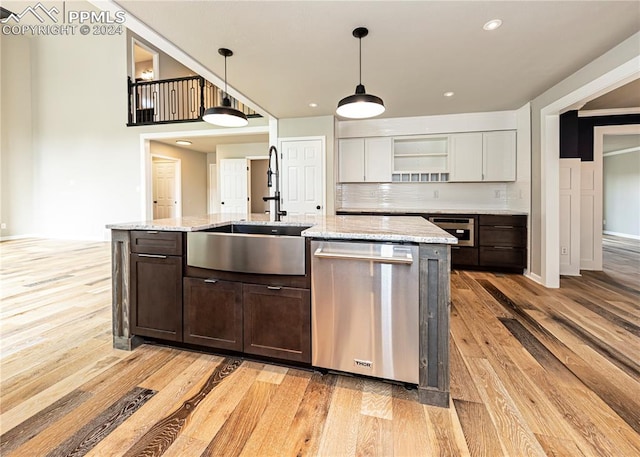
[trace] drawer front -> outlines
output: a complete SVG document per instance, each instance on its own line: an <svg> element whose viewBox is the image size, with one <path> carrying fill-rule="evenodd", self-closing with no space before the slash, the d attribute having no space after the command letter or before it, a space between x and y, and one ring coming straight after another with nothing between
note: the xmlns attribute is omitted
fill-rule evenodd
<svg viewBox="0 0 640 457"><path fill-rule="evenodd" d="M183 232L159 231L147 231L140 230L130 232L131 251L135 253L174 255L183 255Z"/></svg>
<svg viewBox="0 0 640 457"><path fill-rule="evenodd" d="M483 266L525 269L526 263L526 249L522 248L496 247L479 247L479 265Z"/></svg>
<svg viewBox="0 0 640 457"><path fill-rule="evenodd" d="M483 215L479 215L479 225L496 226L515 226L526 227L527 223L527 215Z"/></svg>
<svg viewBox="0 0 640 457"><path fill-rule="evenodd" d="M451 262L452 266L477 266L479 261L478 256L478 248L473 248L457 246L451 246Z"/></svg>
<svg viewBox="0 0 640 457"><path fill-rule="evenodd" d="M526 247L526 227L496 226L480 226L479 235L479 245L489 247L501 246L502 247L515 247L522 248Z"/></svg>

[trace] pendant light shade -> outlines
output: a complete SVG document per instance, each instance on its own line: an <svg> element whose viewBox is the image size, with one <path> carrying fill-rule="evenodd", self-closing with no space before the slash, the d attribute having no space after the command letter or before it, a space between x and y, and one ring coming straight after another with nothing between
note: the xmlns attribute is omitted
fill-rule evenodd
<svg viewBox="0 0 640 457"><path fill-rule="evenodd" d="M202 117L204 121L214 125L225 127L240 127L248 125L248 120L245 114L238 110L231 107L231 103L227 93L227 68L226 59L234 54L231 50L224 48L220 48L218 51L220 55L225 56L225 87L222 105L210 108L205 111Z"/></svg>
<svg viewBox="0 0 640 457"><path fill-rule="evenodd" d="M359 83L356 87L355 94L343 98L338 104L336 112L339 116L348 118L361 119L374 117L382 114L385 110L384 104L381 98L371 94L367 94L364 86L362 83L361 72L362 74L361 38L368 36L368 28L360 27L353 30L353 36L359 39L359 75L360 73Z"/></svg>

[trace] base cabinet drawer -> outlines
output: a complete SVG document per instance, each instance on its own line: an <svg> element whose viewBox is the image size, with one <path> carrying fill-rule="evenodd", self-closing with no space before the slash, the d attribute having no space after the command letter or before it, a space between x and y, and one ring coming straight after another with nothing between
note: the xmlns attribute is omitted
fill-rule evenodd
<svg viewBox="0 0 640 457"><path fill-rule="evenodd" d="M512 226L480 226L479 234L480 246L495 246L518 247L526 247L526 227Z"/></svg>
<svg viewBox="0 0 640 457"><path fill-rule="evenodd" d="M184 342L215 348L239 351L243 349L242 283L196 278L184 278Z"/></svg>
<svg viewBox="0 0 640 457"><path fill-rule="evenodd" d="M252 354L277 358L300 362L311 363L311 357L310 290L304 289L266 286L262 285L244 284L243 289L244 323L244 352Z"/></svg>
<svg viewBox="0 0 640 457"><path fill-rule="evenodd" d="M496 267L517 268L526 268L526 248L518 248L498 246L494 247L480 247L479 249L479 265L482 266Z"/></svg>
<svg viewBox="0 0 640 457"><path fill-rule="evenodd" d="M477 266L479 261L478 250L479 249L471 247L455 246L451 246L451 262L452 266Z"/></svg>

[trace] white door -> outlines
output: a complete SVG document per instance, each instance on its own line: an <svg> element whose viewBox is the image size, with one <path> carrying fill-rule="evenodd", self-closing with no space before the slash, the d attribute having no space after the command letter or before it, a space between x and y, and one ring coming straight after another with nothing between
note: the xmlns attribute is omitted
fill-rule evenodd
<svg viewBox="0 0 640 457"><path fill-rule="evenodd" d="M364 182L365 178L365 145L364 138L350 138L348 139L340 139L338 143L338 182Z"/></svg>
<svg viewBox="0 0 640 457"><path fill-rule="evenodd" d="M308 215L325 214L324 204L323 141L319 139L312 139L308 140L287 140L281 142L281 183L282 210L286 210L290 215Z"/></svg>
<svg viewBox="0 0 640 457"><path fill-rule="evenodd" d="M365 182L391 182L392 178L392 162L393 146L391 137L379 137L374 138L366 138L364 151L365 177Z"/></svg>
<svg viewBox="0 0 640 457"><path fill-rule="evenodd" d="M176 218L177 197L176 199L176 162L174 161L159 159L154 158L152 162L153 188L153 219Z"/></svg>
<svg viewBox="0 0 640 457"><path fill-rule="evenodd" d="M208 187L208 213L215 213L219 212L217 199L218 195L217 186L218 181L217 176L217 168L216 164L209 164Z"/></svg>
<svg viewBox="0 0 640 457"><path fill-rule="evenodd" d="M249 195L247 174L248 176L248 167L246 159L221 159L220 164L220 213L235 213L248 214L249 202L248 195Z"/></svg>
<svg viewBox="0 0 640 457"><path fill-rule="evenodd" d="M449 167L450 177L450 181L457 182L478 182L483 180L483 155L482 151L483 143L483 138L482 133L463 133L451 135L450 139Z"/></svg>

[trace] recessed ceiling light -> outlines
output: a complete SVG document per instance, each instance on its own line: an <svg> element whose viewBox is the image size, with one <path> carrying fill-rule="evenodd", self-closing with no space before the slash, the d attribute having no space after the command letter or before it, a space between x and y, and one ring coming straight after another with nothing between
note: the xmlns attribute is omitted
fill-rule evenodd
<svg viewBox="0 0 640 457"><path fill-rule="evenodd" d="M448 91L450 92L445 92L443 95L443 96L448 97L452 97L454 94L454 92Z"/></svg>
<svg viewBox="0 0 640 457"><path fill-rule="evenodd" d="M498 28L502 25L502 21L499 19L493 19L484 24L483 29L489 31L495 30Z"/></svg>
<svg viewBox="0 0 640 457"><path fill-rule="evenodd" d="M319 104L315 103L311 102L313 103L309 103L309 106L313 108L318 107L318 105Z"/></svg>
<svg viewBox="0 0 640 457"><path fill-rule="evenodd" d="M192 144L192 142L187 140L176 140L176 144L180 145L184 145L187 146Z"/></svg>

